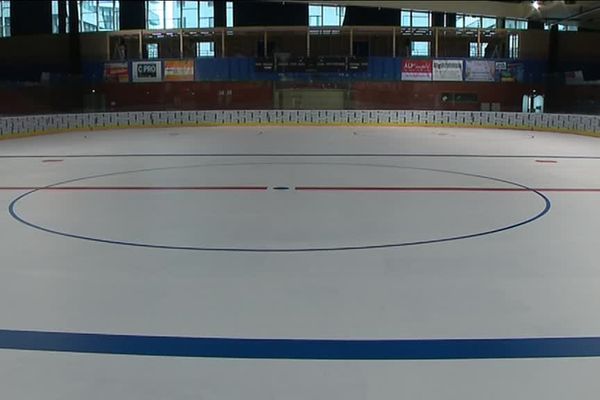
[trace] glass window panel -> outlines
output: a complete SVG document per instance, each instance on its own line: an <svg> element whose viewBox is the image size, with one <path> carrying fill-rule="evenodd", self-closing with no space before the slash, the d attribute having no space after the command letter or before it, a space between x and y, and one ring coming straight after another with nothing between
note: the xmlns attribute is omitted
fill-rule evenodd
<svg viewBox="0 0 600 400"><path fill-rule="evenodd" d="M98 31L110 31L115 30L114 17L115 17L114 10L114 2L111 0L102 0L98 2Z"/></svg>
<svg viewBox="0 0 600 400"><path fill-rule="evenodd" d="M9 1L5 0L0 0L0 37L6 37L10 36L10 5Z"/></svg>
<svg viewBox="0 0 600 400"><path fill-rule="evenodd" d="M411 44L411 56L421 56L428 57L430 54L430 42L426 41L413 41Z"/></svg>
<svg viewBox="0 0 600 400"><path fill-rule="evenodd" d="M577 27L575 26L568 25L562 24L557 24L558 28L558 31L577 31ZM554 24L546 23L544 25L544 29L547 30L551 30Z"/></svg>
<svg viewBox="0 0 600 400"><path fill-rule="evenodd" d="M155 59L159 57L159 50L158 43L148 43L146 46L147 54L147 58L150 59Z"/></svg>
<svg viewBox="0 0 600 400"><path fill-rule="evenodd" d="M309 5L309 26L322 26L322 6L320 5Z"/></svg>
<svg viewBox="0 0 600 400"><path fill-rule="evenodd" d="M52 20L52 33L58 33L59 31L59 9L58 0L52 0L51 6ZM68 20L69 10L68 6L66 6L66 13L65 22L66 32L69 32Z"/></svg>
<svg viewBox="0 0 600 400"><path fill-rule="evenodd" d="M233 2L229 0L226 4L226 25L229 29L230 28L234 26L234 13Z"/></svg>
<svg viewBox="0 0 600 400"><path fill-rule="evenodd" d="M195 28L199 26L198 18L199 16L199 3L196 1L183 1L182 8L182 28Z"/></svg>
<svg viewBox="0 0 600 400"><path fill-rule="evenodd" d="M339 26L340 24L340 19L338 7L332 6L323 6L322 11L323 9L323 18L322 18L324 27L325 26Z"/></svg>
<svg viewBox="0 0 600 400"><path fill-rule="evenodd" d="M146 13L147 11L146 25L148 29L164 29L165 25L164 14L164 2L159 0L150 0L146 2Z"/></svg>
<svg viewBox="0 0 600 400"><path fill-rule="evenodd" d="M309 26L313 27L326 26L342 26L344 21L345 11L346 10L344 6L337 6L315 5L309 5Z"/></svg>
<svg viewBox="0 0 600 400"><path fill-rule="evenodd" d="M113 31L119 29L119 2L116 0L80 0L78 3L78 10L80 22L80 32ZM53 32L58 32L58 2L55 7L53 6ZM66 22L68 32L68 18ZM67 8L67 17L68 15L68 6Z"/></svg>
<svg viewBox="0 0 600 400"><path fill-rule="evenodd" d="M411 25L411 12L402 10L401 13L401 26L404 27L410 27Z"/></svg>
<svg viewBox="0 0 600 400"><path fill-rule="evenodd" d="M196 53L197 57L214 57L215 55L214 46L214 42L197 42L196 45Z"/></svg>
<svg viewBox="0 0 600 400"><path fill-rule="evenodd" d="M496 18L483 17L482 20L482 28L489 29L495 28L497 23L497 22Z"/></svg>
<svg viewBox="0 0 600 400"><path fill-rule="evenodd" d="M477 42L470 42L469 53L469 57L473 58L478 57L483 57L485 56L485 52L488 45L488 43L481 43L479 47ZM478 46L480 50L479 53L477 52Z"/></svg>
<svg viewBox="0 0 600 400"><path fill-rule="evenodd" d="M181 27L181 1L165 1L165 29L177 29Z"/></svg>
<svg viewBox="0 0 600 400"><path fill-rule="evenodd" d="M477 57L477 42L470 42L469 51L469 57L474 58L472 57Z"/></svg>
<svg viewBox="0 0 600 400"><path fill-rule="evenodd" d="M464 27L473 29L477 28L481 28L481 17L467 16L465 16L465 23Z"/></svg>
<svg viewBox="0 0 600 400"><path fill-rule="evenodd" d="M508 29L515 29L524 30L528 29L528 22L527 20L507 19L506 18L505 28Z"/></svg>
<svg viewBox="0 0 600 400"><path fill-rule="evenodd" d="M431 26L430 21L430 13L428 12L417 12L413 11L412 14L412 27L429 27Z"/></svg>
<svg viewBox="0 0 600 400"><path fill-rule="evenodd" d="M113 14L114 26L113 30L120 30L120 0L114 0L113 3Z"/></svg>
<svg viewBox="0 0 600 400"><path fill-rule="evenodd" d="M511 58L515 59L519 57L519 35L514 33L509 35L509 58Z"/></svg>
<svg viewBox="0 0 600 400"><path fill-rule="evenodd" d="M78 2L79 19L80 19L79 23L81 32L92 32L97 31L98 24L98 20L97 7L98 4L96 0L82 0Z"/></svg>
<svg viewBox="0 0 600 400"><path fill-rule="evenodd" d="M456 25L457 28L464 28L465 18L465 16L461 14L457 14Z"/></svg>
<svg viewBox="0 0 600 400"><path fill-rule="evenodd" d="M52 33L58 33L59 31L59 22L58 5L58 1L54 0L52 2Z"/></svg>
<svg viewBox="0 0 600 400"><path fill-rule="evenodd" d="M200 23L199 28L210 28L214 27L214 6L212 1L200 1Z"/></svg>
<svg viewBox="0 0 600 400"><path fill-rule="evenodd" d="M338 6L337 9L339 17L339 26L343 26L345 17L346 9L346 7L344 6Z"/></svg>

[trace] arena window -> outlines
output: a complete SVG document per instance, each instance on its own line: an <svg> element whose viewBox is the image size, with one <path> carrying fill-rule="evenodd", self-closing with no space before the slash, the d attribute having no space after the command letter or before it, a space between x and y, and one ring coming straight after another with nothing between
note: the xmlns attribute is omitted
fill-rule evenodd
<svg viewBox="0 0 600 400"><path fill-rule="evenodd" d="M174 1L160 0L146 0L146 29L169 29L192 28L210 28L214 27L214 6L213 1L188 1L178 0Z"/></svg>
<svg viewBox="0 0 600 400"><path fill-rule="evenodd" d="M528 21L526 20L514 19L508 19L508 17L505 21L505 27L506 29L519 30L527 30L528 28Z"/></svg>
<svg viewBox="0 0 600 400"><path fill-rule="evenodd" d="M431 43L428 41L412 41L411 44L411 50L410 55L413 57L429 57L430 55L430 48Z"/></svg>
<svg viewBox="0 0 600 400"><path fill-rule="evenodd" d="M456 28L461 29L495 29L497 26L497 19L492 17L478 16L469 15L461 14L457 14L456 24Z"/></svg>
<svg viewBox="0 0 600 400"><path fill-rule="evenodd" d="M456 28L461 29L477 29L481 28L481 18L473 16L461 14L457 14L456 24Z"/></svg>
<svg viewBox="0 0 600 400"><path fill-rule="evenodd" d="M509 58L517 59L520 55L520 38L519 34L513 33L512 32L509 36Z"/></svg>
<svg viewBox="0 0 600 400"><path fill-rule="evenodd" d="M147 58L150 59L155 59L159 58L159 48L158 43L148 43L146 44L146 48Z"/></svg>
<svg viewBox="0 0 600 400"><path fill-rule="evenodd" d="M59 11L58 0L52 0L51 5L52 30L52 33L59 33L59 24L60 18ZM65 22L66 32L69 32L69 25L68 23L69 9L67 5L66 9Z"/></svg>
<svg viewBox="0 0 600 400"><path fill-rule="evenodd" d="M429 12L418 11L408 10L401 10L401 26L405 28L427 28L431 27L431 13Z"/></svg>
<svg viewBox="0 0 600 400"><path fill-rule="evenodd" d="M79 32L115 31L119 30L119 0L78 0L79 26ZM56 22L58 26L58 6L56 6Z"/></svg>
<svg viewBox="0 0 600 400"><path fill-rule="evenodd" d="M0 0L0 37L10 37L10 2L7 0Z"/></svg>
<svg viewBox="0 0 600 400"><path fill-rule="evenodd" d="M309 27L342 27L345 15L345 6L313 5L312 3L309 7Z"/></svg>
<svg viewBox="0 0 600 400"><path fill-rule="evenodd" d="M201 57L214 57L215 55L214 42L207 42L203 41L201 42L197 42L196 45L196 57L200 58Z"/></svg>
<svg viewBox="0 0 600 400"><path fill-rule="evenodd" d="M558 31L574 31L572 32L578 31L578 27L574 25L558 24ZM547 23L544 24L544 29L546 30L550 30L553 24Z"/></svg>
<svg viewBox="0 0 600 400"><path fill-rule="evenodd" d="M483 57L485 53L485 51L488 45L488 43L484 43L470 42L469 53L469 57L474 58L479 57Z"/></svg>
<svg viewBox="0 0 600 400"><path fill-rule="evenodd" d="M231 29L234 25L234 14L233 1L227 1L226 4L226 27Z"/></svg>

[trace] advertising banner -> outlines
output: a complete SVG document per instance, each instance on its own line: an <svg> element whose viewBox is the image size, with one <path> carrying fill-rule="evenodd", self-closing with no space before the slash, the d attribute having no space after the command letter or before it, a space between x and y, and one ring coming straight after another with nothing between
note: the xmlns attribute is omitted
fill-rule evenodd
<svg viewBox="0 0 600 400"><path fill-rule="evenodd" d="M497 81L504 82L524 82L524 73L525 69L523 64L519 63L502 63L496 62L496 69ZM498 68L499 66L505 68Z"/></svg>
<svg viewBox="0 0 600 400"><path fill-rule="evenodd" d="M164 81L194 81L194 60L171 60L169 61L164 61Z"/></svg>
<svg viewBox="0 0 600 400"><path fill-rule="evenodd" d="M479 60L465 60L465 81L491 82L495 81L495 61Z"/></svg>
<svg viewBox="0 0 600 400"><path fill-rule="evenodd" d="M141 61L137 62L132 62L132 74L133 82L158 82L162 80L162 66L160 61Z"/></svg>
<svg viewBox="0 0 600 400"><path fill-rule="evenodd" d="M104 81L109 82L129 83L129 68L127 62L120 62L118 63L104 63Z"/></svg>
<svg viewBox="0 0 600 400"><path fill-rule="evenodd" d="M407 81L432 81L432 60L415 60L405 59L402 63L402 74L401 79Z"/></svg>
<svg viewBox="0 0 600 400"><path fill-rule="evenodd" d="M463 60L433 60L433 81L463 81Z"/></svg>

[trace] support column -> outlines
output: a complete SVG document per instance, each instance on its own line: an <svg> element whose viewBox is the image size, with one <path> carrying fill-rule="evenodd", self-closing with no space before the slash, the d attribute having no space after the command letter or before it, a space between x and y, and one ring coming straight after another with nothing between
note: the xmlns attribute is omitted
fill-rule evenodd
<svg viewBox="0 0 600 400"><path fill-rule="evenodd" d="M139 57L140 59L144 59L143 46L143 32L140 28L139 33L139 41L138 45L139 53Z"/></svg>
<svg viewBox="0 0 600 400"><path fill-rule="evenodd" d="M221 57L224 58L225 56L226 47L225 46L225 28L222 28L221 33Z"/></svg>
<svg viewBox="0 0 600 400"><path fill-rule="evenodd" d="M65 0L59 0L58 3L58 33L61 34L65 34L67 31L67 22L68 24L67 15L67 1Z"/></svg>
<svg viewBox="0 0 600 400"><path fill-rule="evenodd" d="M183 59L184 57L184 46L183 35L183 31L184 30L180 29L179 34L179 43L180 59Z"/></svg>
<svg viewBox="0 0 600 400"><path fill-rule="evenodd" d="M435 34L434 38L435 44L434 42L435 54L436 59L439 55L439 27L435 27L434 30Z"/></svg>
<svg viewBox="0 0 600 400"><path fill-rule="evenodd" d="M79 74L81 71L81 52L80 43L79 24L78 5L76 0L69 0L68 4L69 16L69 53L71 74Z"/></svg>
<svg viewBox="0 0 600 400"><path fill-rule="evenodd" d="M265 29L263 37L263 54L264 58L267 58L268 56L268 33Z"/></svg>
<svg viewBox="0 0 600 400"><path fill-rule="evenodd" d="M395 59L397 53L396 46L397 48L397 44L396 39L397 41L396 34L396 27L393 27L392 30L392 36L393 34L392 41L392 47L393 47L392 51L392 55Z"/></svg>

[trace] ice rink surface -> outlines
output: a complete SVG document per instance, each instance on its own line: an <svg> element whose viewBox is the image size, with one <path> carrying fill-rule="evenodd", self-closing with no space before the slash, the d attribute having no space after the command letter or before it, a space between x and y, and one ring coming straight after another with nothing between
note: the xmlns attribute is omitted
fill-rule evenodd
<svg viewBox="0 0 600 400"><path fill-rule="evenodd" d="M597 399L600 389L600 317L600 264L597 257L600 240L600 140L578 136L520 131L441 128L273 127L172 128L60 134L0 142L0 330L0 392L5 399L448 399ZM250 349L245 340L273 339ZM415 347L398 349L403 340L414 340ZM132 339L131 346L117 344L121 337ZM300 360L302 345L310 356ZM567 342L544 342L556 337Z"/></svg>

